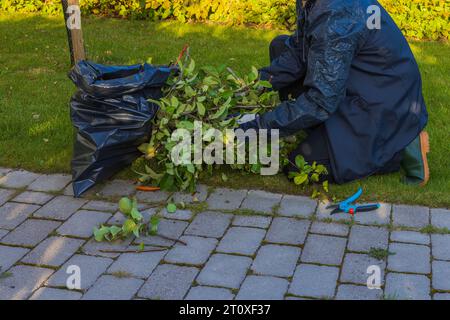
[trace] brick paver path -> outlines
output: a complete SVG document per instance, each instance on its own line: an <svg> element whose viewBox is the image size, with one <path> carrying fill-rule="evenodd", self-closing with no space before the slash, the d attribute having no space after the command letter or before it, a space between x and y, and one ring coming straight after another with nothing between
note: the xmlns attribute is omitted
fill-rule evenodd
<svg viewBox="0 0 450 320"><path fill-rule="evenodd" d="M117 243L96 243L92 237L93 228L103 223L119 223L124 219L117 209L117 197L134 195L134 188L131 181L116 180L95 188L82 199L74 199L71 195L70 177L63 175L41 175L25 171L0 168L0 299L450 299L450 210L411 206L383 204L377 212L359 214L355 219L345 214L330 217L325 205L300 196L283 195L251 190L213 189L200 185L195 195L161 192L136 194L145 218L158 213L163 217L159 227L159 234L182 240L186 245L156 236L125 240ZM81 272L81 289L67 289L67 280L73 271L73 266L77 266ZM165 202L172 196L175 201L184 201L188 207L171 214L164 210ZM133 253L105 252L101 250L126 251L136 249L141 242L152 248L165 249L157 252ZM369 268L379 268L381 289L367 289L367 278L378 273Z"/></svg>

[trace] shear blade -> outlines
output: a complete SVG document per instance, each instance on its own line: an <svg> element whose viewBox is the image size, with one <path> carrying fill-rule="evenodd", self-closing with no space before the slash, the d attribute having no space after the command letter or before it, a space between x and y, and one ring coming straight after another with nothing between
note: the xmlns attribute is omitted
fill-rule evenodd
<svg viewBox="0 0 450 320"><path fill-rule="evenodd" d="M332 212L331 210L331 215L335 215L336 214L344 212L338 207L336 207Z"/></svg>

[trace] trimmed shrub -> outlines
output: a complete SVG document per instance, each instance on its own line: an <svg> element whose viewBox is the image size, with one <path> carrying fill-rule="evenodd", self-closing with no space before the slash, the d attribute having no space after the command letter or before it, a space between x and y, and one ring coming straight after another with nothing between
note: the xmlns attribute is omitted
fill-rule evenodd
<svg viewBox="0 0 450 320"><path fill-rule="evenodd" d="M82 12L86 15L90 14L123 18L156 20L175 19L182 22L191 21L211 21L236 25L246 24L294 30L296 17L295 6L295 0L80 0ZM407 37L417 39L450 39L450 2L446 0L379 0L392 16L400 28ZM2 0L0 10L12 12L43 12L49 14L56 14L61 12L61 5L59 0Z"/></svg>

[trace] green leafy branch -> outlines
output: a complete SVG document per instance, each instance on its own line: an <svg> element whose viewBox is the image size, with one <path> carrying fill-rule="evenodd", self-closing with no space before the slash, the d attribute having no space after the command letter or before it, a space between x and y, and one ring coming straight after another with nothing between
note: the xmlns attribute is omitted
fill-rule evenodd
<svg viewBox="0 0 450 320"><path fill-rule="evenodd" d="M147 236L151 235L160 237L172 241L178 242L186 245L186 243L178 239L173 239L158 233L158 228L160 221L160 217L156 214L150 217L148 222L144 221L144 217L138 208L138 203L136 198L131 199L124 197L119 200L119 210L126 218L122 225L102 225L98 228L94 228L94 239L98 242L106 241L108 242L112 242L119 239L124 239L133 235L139 239L142 235ZM172 203L168 205L168 209L172 213L176 211L176 206ZM141 244L140 251L144 251L145 246ZM149 250L152 251L157 251L160 249Z"/></svg>
<svg viewBox="0 0 450 320"><path fill-rule="evenodd" d="M328 180L323 180L328 174L327 168L324 165L318 164L315 162L311 165L305 160L303 156L299 155L295 159L295 163L290 163L299 171L289 172L289 178L293 180L295 184L305 189L307 186L312 186L313 191L311 196L313 199L321 197L325 197L326 198L329 192L329 184Z"/></svg>
<svg viewBox="0 0 450 320"><path fill-rule="evenodd" d="M201 121L203 132L213 129L219 130L225 137L222 142L225 151L228 139L225 130L237 127L237 119L241 113L257 113L261 111L274 108L279 102L277 93L269 90L271 86L269 82L260 80L258 71L254 66L250 73L240 78L231 68L224 66L218 68L207 66L198 69L194 60L188 57L183 61L179 62L180 74L170 78L162 99L150 102L158 104L159 110L153 126L152 138L149 142L141 145L139 149L143 154L143 158L148 161L140 174L139 181L144 184L151 183L166 191L186 190L194 192L197 181L202 175L212 173L215 165L199 164L174 165L171 158L171 152L178 143L171 140L172 134L176 129L185 129L193 133L195 121ZM261 168L261 164L252 164L246 163L229 165L234 169L248 172L259 173ZM210 142L205 136L202 147L206 147ZM195 145L191 144L192 156L195 151ZM233 157L237 158L236 149Z"/></svg>
<svg viewBox="0 0 450 320"><path fill-rule="evenodd" d="M222 143L224 155L230 138L226 134L226 130L236 128L238 119L241 114L252 113L257 113L275 108L279 103L278 93L272 90L269 82L260 80L258 70L252 66L250 73L240 76L229 67L223 66L217 68L209 66L198 68L194 60L187 56L184 60L179 62L180 70L179 74L170 78L162 99L155 101L151 101L159 106L159 110L154 122L152 136L150 141L141 145L139 149L142 153L145 164L139 173L139 183L155 185L166 191L175 191L182 190L193 192L199 179L205 175L212 174L216 165L206 164L190 164L175 165L171 158L171 153L177 142L172 140L172 133L177 129L185 129L192 133L195 129L194 121L201 121L203 133L213 129L219 130L224 136ZM313 198L326 195L329 191L327 180L320 184L321 178L327 174L325 166L314 163L310 165L305 162L303 158L298 158L295 165L299 171L290 175L296 185L303 187L313 185ZM286 164L289 152L299 143L297 137L291 137L280 140L280 167ZM255 164L249 161L250 153L246 152L247 158L245 164L232 164L226 165L235 170L250 173L259 174L263 167L259 162ZM201 148L207 148L210 142L207 137L203 137ZM198 146L191 143L191 160ZM237 150L234 149L233 159L237 159ZM229 178L222 173L222 178L225 182Z"/></svg>

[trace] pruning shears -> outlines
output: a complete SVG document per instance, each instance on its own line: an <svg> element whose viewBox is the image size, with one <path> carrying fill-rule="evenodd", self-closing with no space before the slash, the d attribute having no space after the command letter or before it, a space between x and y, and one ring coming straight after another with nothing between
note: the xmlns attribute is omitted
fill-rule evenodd
<svg viewBox="0 0 450 320"><path fill-rule="evenodd" d="M327 209L335 209L331 213L331 215L342 213L348 213L352 215L358 212L368 212L376 210L380 208L380 204L357 205L353 203L361 196L363 192L362 188L358 188L360 189L353 195L347 199L337 204L334 204L327 206Z"/></svg>

